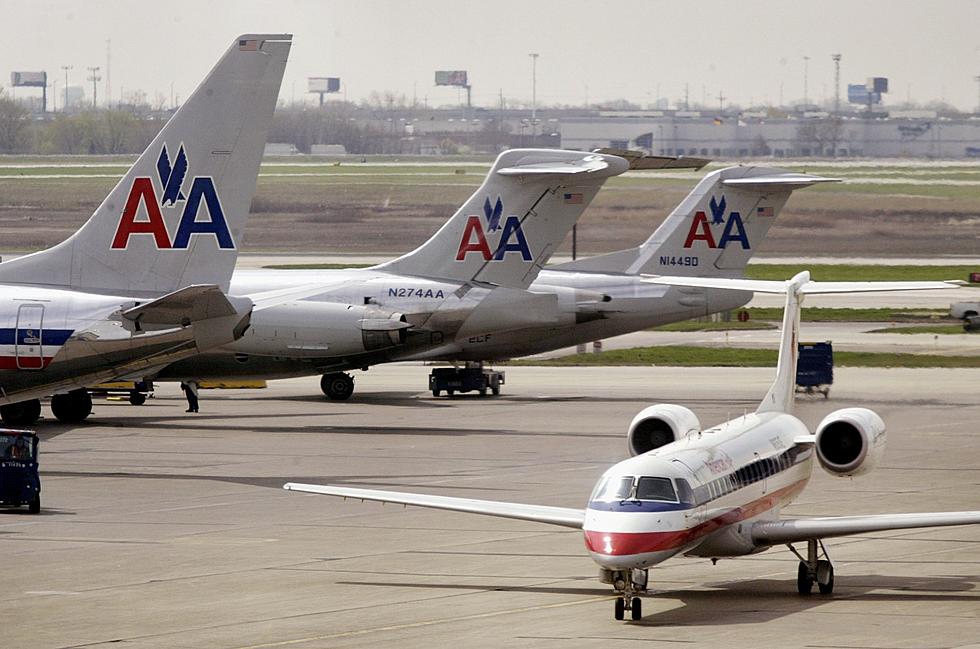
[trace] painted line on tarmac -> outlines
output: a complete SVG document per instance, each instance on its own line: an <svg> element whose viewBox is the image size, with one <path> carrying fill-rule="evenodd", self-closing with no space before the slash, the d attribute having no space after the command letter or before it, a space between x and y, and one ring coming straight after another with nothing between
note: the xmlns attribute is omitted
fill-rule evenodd
<svg viewBox="0 0 980 649"><path fill-rule="evenodd" d="M282 641L241 646L236 649L267 649L294 645L325 640L355 637L376 633L428 627L436 625L472 620L484 619L498 616L536 611L561 608L610 600L614 597L610 595L562 603L533 606L460 616L434 619L408 623L363 629L345 632L312 636Z"/></svg>

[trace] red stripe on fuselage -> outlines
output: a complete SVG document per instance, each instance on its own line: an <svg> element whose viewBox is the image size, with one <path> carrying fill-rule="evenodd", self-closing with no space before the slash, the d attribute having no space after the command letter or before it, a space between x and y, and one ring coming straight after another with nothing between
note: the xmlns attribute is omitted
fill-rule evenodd
<svg viewBox="0 0 980 649"><path fill-rule="evenodd" d="M807 478L768 494L743 506L732 509L719 516L703 522L693 527L677 530L641 532L606 532L591 530L584 530L586 548L591 552L611 556L626 556L674 550L685 547L722 528L759 515L777 506L781 501L793 497L801 491L808 480ZM624 513L623 516L635 516L637 513Z"/></svg>
<svg viewBox="0 0 980 649"><path fill-rule="evenodd" d="M14 356L0 356L0 370L33 369L42 369L47 367L54 357L21 356L19 359Z"/></svg>

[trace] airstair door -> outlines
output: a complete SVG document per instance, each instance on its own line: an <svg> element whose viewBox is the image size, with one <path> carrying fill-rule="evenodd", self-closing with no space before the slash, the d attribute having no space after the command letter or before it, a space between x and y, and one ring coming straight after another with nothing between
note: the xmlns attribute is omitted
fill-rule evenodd
<svg viewBox="0 0 980 649"><path fill-rule="evenodd" d="M43 369L43 349L42 330L44 310L44 304L21 304L18 310L14 341L16 365L17 369L28 370L38 370Z"/></svg>

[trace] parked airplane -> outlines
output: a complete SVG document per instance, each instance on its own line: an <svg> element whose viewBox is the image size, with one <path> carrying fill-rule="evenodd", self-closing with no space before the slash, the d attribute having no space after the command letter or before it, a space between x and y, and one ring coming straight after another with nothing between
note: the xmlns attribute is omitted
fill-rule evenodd
<svg viewBox="0 0 980 649"><path fill-rule="evenodd" d="M278 378L322 373L321 389L333 399L346 399L353 392L353 379L342 371L396 360L494 360L544 351L739 307L750 299L750 292L650 285L642 280L649 273L738 277L793 190L833 179L763 167L732 167L709 173L642 246L541 269L606 178L627 169L620 156L559 151L513 151L500 155L484 184L461 209L425 246L394 261L364 270L265 270L236 272L231 287L238 296L294 285L324 286L322 294L253 318L253 329L231 346L172 365L159 373L159 379L242 378ZM681 166L688 160L642 159L621 151L634 168L649 162ZM588 171L602 160L610 167ZM574 164L583 168L575 175L568 175Z"/></svg>
<svg viewBox="0 0 980 649"><path fill-rule="evenodd" d="M51 409L59 420L76 423L90 415L92 403L85 386L177 360L238 339L247 327L253 301L227 294L291 43L289 35L248 34L238 37L199 87L177 111L90 218L73 236L55 247L0 264L0 416L7 424L30 425L40 416L40 396L52 394Z"/></svg>
<svg viewBox="0 0 980 649"><path fill-rule="evenodd" d="M815 461L833 476L858 476L872 470L883 453L886 433L882 419L870 409L851 407L828 414L812 435L804 423L791 414L793 409L801 301L806 294L885 290L941 288L943 283L860 282L816 283L804 271L788 282L728 280L744 290L787 294L775 381L755 412L703 430L695 413L680 405L660 404L645 408L632 420L627 438L631 457L613 466L600 477L585 510L354 488L287 483L284 489L348 498L379 501L511 518L582 529L590 556L600 567L600 580L613 586L616 594L615 617L622 620L628 610L635 621L641 618L641 595L648 587L648 569L680 554L716 559L757 553L784 543L800 558L796 583L801 594L809 594L815 582L824 595L834 590L834 571L822 541L826 538L886 530L980 523L980 511L782 519L779 511L798 497L810 478ZM679 286L715 287L725 280L690 278L651 279ZM806 553L798 553L793 543L806 543Z"/></svg>
<svg viewBox="0 0 980 649"><path fill-rule="evenodd" d="M608 178L632 168L699 168L707 161L592 152L522 149L501 153L478 190L435 235L417 249L387 263L365 269L309 271L239 271L231 283L235 295L248 295L298 286L320 287L316 294L254 314L250 331L239 341L220 350L175 364L161 371L154 379L249 378L275 378L323 373L323 392L334 398L348 398L353 390L353 378L336 370L393 360L415 350L426 350L494 332L527 330L552 323L570 299L603 300L604 296L573 291L529 292L528 288Z"/></svg>

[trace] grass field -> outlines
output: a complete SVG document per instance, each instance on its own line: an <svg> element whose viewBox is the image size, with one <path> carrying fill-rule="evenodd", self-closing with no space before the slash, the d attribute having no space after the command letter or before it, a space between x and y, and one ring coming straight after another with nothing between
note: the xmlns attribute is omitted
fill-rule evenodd
<svg viewBox="0 0 980 649"><path fill-rule="evenodd" d="M346 158L276 157L264 161L243 246L245 251L396 254L415 247L431 235L481 183L490 158ZM980 165L957 162L872 161L769 161L765 164L841 178L847 182L815 187L793 194L765 241L752 243L762 254L822 256L978 256L980 237L977 196L980 192ZM101 202L134 157L46 157L0 156L0 225L4 233L4 250L31 251L58 243L74 231ZM610 180L578 224L579 252L584 255L629 247L641 243L694 186L704 172L633 172ZM708 169L719 169L723 163L713 163ZM569 241L558 252L568 252Z"/></svg>
<svg viewBox="0 0 980 649"><path fill-rule="evenodd" d="M644 366L648 365L690 367L776 367L777 350L722 347L673 346L643 347L595 353L575 354L552 359L509 361L510 365L527 366ZM879 353L834 351L834 363L836 367L907 368L980 368L980 356L966 357L897 353Z"/></svg>

